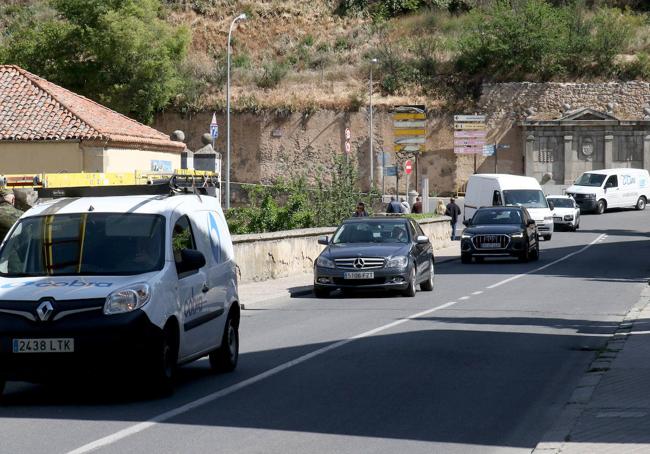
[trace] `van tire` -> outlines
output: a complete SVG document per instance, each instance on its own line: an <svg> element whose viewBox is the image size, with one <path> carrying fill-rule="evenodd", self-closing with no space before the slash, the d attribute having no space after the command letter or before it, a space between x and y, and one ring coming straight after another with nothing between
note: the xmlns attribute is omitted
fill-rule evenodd
<svg viewBox="0 0 650 454"><path fill-rule="evenodd" d="M163 331L163 335L155 344L149 372L153 385L153 390L156 395L168 396L173 393L178 363L178 335L169 322Z"/></svg>
<svg viewBox="0 0 650 454"><path fill-rule="evenodd" d="M596 214L600 215L604 213L606 210L606 201L602 199L597 202L596 211L595 209Z"/></svg>
<svg viewBox="0 0 650 454"><path fill-rule="evenodd" d="M220 372L231 372L237 367L239 352L239 343L238 326L232 311L228 315L224 330L220 347L209 354L209 362L213 371Z"/></svg>
<svg viewBox="0 0 650 454"><path fill-rule="evenodd" d="M644 196L640 196L636 204L635 209L641 211L645 209L646 205L647 202L645 197Z"/></svg>

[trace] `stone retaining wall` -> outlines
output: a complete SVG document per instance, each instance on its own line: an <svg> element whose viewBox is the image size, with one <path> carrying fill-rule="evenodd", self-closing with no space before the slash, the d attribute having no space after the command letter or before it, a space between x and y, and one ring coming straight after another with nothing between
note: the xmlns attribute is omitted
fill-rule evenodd
<svg viewBox="0 0 650 454"><path fill-rule="evenodd" d="M242 235L233 235L234 252L238 268L240 282L261 281L289 276L293 274L307 273L312 271L313 263L324 247L316 242L319 236L332 235L336 228L314 228L258 234ZM451 245L450 237L451 233L449 219L444 217L419 220L420 225L433 244L434 250L443 248Z"/></svg>

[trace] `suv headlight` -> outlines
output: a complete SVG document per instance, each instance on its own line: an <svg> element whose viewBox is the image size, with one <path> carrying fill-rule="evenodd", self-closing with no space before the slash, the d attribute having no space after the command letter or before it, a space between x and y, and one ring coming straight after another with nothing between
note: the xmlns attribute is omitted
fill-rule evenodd
<svg viewBox="0 0 650 454"><path fill-rule="evenodd" d="M126 288L117 290L108 295L104 304L103 313L107 315L117 314L131 312L144 306L151 299L151 294L150 285L143 283L138 284L134 284Z"/></svg>
<svg viewBox="0 0 650 454"><path fill-rule="evenodd" d="M471 239L472 237L472 235L468 233L462 233L461 238L462 239Z"/></svg>
<svg viewBox="0 0 650 454"><path fill-rule="evenodd" d="M335 266L334 262L326 257L323 256L319 256L316 261L316 265L320 267L327 268L335 268Z"/></svg>
<svg viewBox="0 0 650 454"><path fill-rule="evenodd" d="M510 236L515 239L523 238L523 232L519 232L515 233L512 233Z"/></svg>
<svg viewBox="0 0 650 454"><path fill-rule="evenodd" d="M389 258L386 263L386 267L389 268L405 268L408 264L408 257L404 256L397 256L393 257L389 257Z"/></svg>

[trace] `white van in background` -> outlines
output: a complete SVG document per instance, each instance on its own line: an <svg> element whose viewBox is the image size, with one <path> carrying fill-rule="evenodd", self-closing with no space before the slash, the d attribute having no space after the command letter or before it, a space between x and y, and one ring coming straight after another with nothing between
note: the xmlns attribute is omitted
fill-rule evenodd
<svg viewBox="0 0 650 454"><path fill-rule="evenodd" d="M503 174L475 174L470 177L467 186L464 205L464 220L470 220L478 208L488 206L512 205L525 207L536 222L539 233L545 240L550 240L553 232L553 223L552 206L550 207L537 180L531 177Z"/></svg>
<svg viewBox="0 0 650 454"><path fill-rule="evenodd" d="M567 195L572 196L583 211L593 211L600 215L608 208L635 208L643 211L650 196L650 177L647 169L618 168L620 169L608 169L596 170L583 173L566 191Z"/></svg>

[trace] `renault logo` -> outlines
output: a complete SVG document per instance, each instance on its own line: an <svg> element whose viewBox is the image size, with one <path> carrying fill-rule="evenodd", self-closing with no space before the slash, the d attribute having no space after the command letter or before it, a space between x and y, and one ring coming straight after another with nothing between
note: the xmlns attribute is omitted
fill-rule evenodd
<svg viewBox="0 0 650 454"><path fill-rule="evenodd" d="M38 306L36 311L39 318L42 322L48 321L54 310L51 300L45 300Z"/></svg>
<svg viewBox="0 0 650 454"><path fill-rule="evenodd" d="M360 269L364 268L365 264L365 263L364 259L360 258L357 258L353 263L354 268Z"/></svg>

